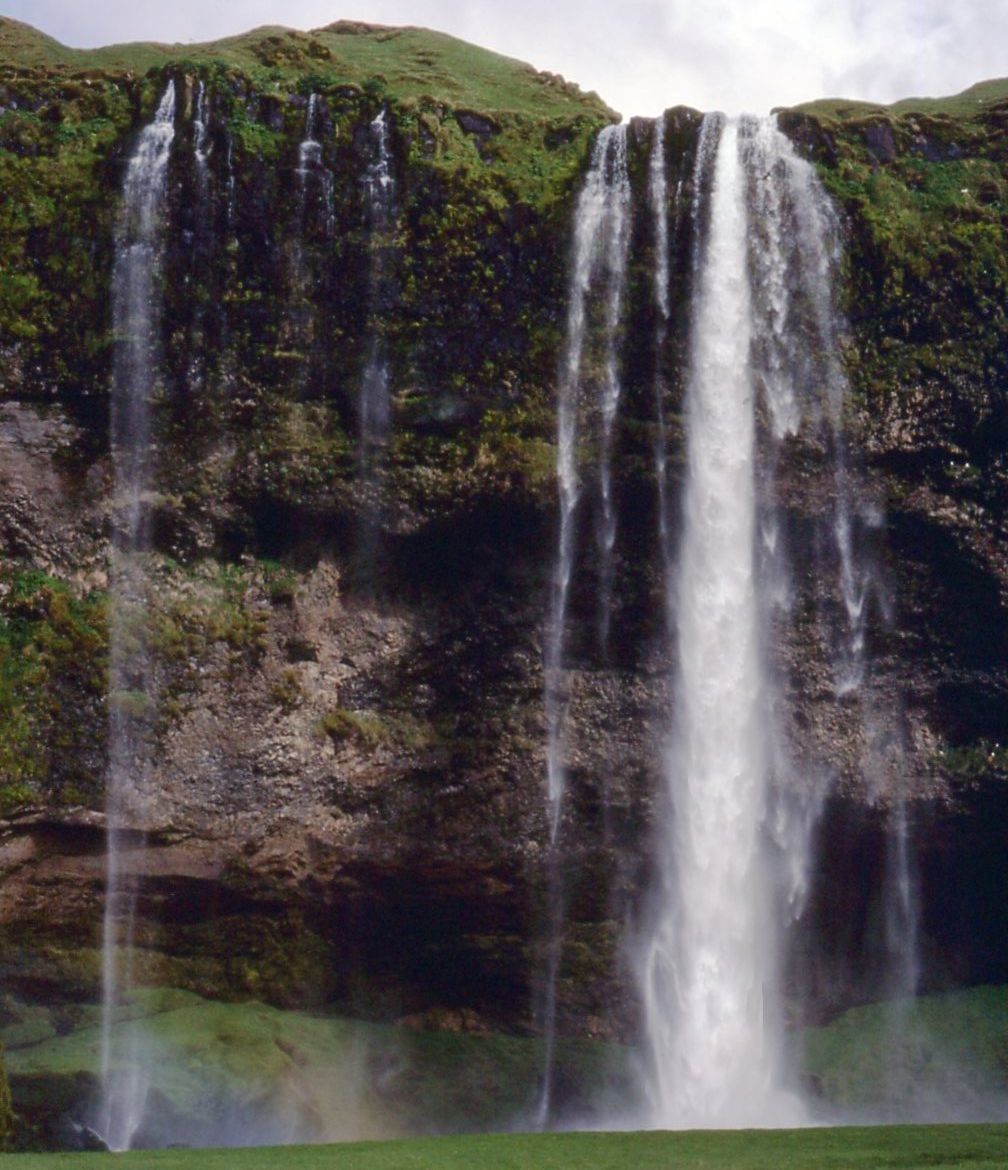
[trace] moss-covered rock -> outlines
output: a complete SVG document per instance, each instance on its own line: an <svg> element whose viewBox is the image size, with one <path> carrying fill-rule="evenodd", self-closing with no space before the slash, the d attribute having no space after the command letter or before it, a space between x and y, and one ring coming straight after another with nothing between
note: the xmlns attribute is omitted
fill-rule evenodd
<svg viewBox="0 0 1008 1170"><path fill-rule="evenodd" d="M613 115L599 100L554 77L435 34L343 23L304 34L270 28L212 45L73 51L0 17L0 553L0 977L46 1013L21 1015L18 1034L56 1037L97 996L104 868L102 806L109 713L144 721L155 755L147 804L130 829L124 867L141 884L132 979L141 986L169 984L240 1009L250 996L282 1009L336 1003L345 1014L495 1031L527 1096L549 921L549 883L559 874L567 919L557 967L558 1085L579 1101L576 1038L632 1038L638 1007L622 948L646 887L671 676L654 475L656 382L661 391L672 498L683 470L682 414L693 267L694 157L701 115L680 107L664 114L673 304L660 353L652 280L657 238L647 196L653 124L636 119L627 131L632 220L620 346L623 392L613 445L618 528L611 649L594 639L597 568L589 514L596 483L586 474L570 613L572 765L560 845L551 863L543 795L542 628L555 549L555 391L567 311L570 217L595 134ZM957 105L883 109L832 105L782 113L781 126L816 162L845 219L850 432L862 454L867 512L855 520L898 600L899 622L871 624L875 701L896 716L870 743L855 705L835 703L826 660L811 649L831 597L813 552L834 485L822 446L799 439L782 447L778 483L794 565L793 627L781 638L782 696L808 749L803 776L837 775L806 920L823 964L812 1013L848 1005L870 991L835 952L867 948L886 865L886 812L907 788L914 814L926 899L955 886L956 926L923 916L927 942L962 982L1003 978L997 825L1004 800L1008 569L1004 545L1007 228L1004 92L989 87ZM115 508L108 420L113 353L111 290L124 167L169 80L178 97L158 283L161 362L151 408L155 441L145 496L152 546L142 556L149 606L128 632L152 648L151 690L106 693L109 539ZM378 111L388 119L395 198L391 222L374 229L365 193ZM361 437L361 380L377 344L387 359L391 428L372 449ZM859 762L875 749L889 761L877 792L857 785ZM597 336L584 349L587 391L605 374ZM458 1053L467 1036L429 1040L438 1061ZM310 107L319 161L301 165ZM492 1098L500 1076L467 1052ZM460 1113L472 1105L466 1085L443 1090ZM843 875L857 871L870 891L853 895ZM587 298L590 324L605 315L601 296ZM164 1114L183 1109L167 1087Z"/></svg>
<svg viewBox="0 0 1008 1170"><path fill-rule="evenodd" d="M14 1116L9 1085L4 1060L3 1047L0 1043L0 1151L8 1147L14 1128Z"/></svg>

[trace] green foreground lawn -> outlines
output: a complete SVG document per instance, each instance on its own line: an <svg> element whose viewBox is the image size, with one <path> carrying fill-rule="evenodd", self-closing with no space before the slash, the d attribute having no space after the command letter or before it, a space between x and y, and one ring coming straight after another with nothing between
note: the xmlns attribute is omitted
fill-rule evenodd
<svg viewBox="0 0 1008 1170"><path fill-rule="evenodd" d="M115 1170L356 1170L469 1170L474 1167L496 1170L740 1170L826 1170L856 1168L1004 1170L1008 1163L1008 1125L980 1126L917 1126L750 1131L482 1135L322 1146L215 1150L144 1151L115 1156ZM0 1155L0 1170L88 1170L111 1165L107 1154Z"/></svg>

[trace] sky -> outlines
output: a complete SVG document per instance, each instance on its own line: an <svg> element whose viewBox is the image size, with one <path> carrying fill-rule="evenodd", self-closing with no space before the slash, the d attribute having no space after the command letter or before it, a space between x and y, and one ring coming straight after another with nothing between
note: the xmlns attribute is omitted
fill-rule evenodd
<svg viewBox="0 0 1008 1170"><path fill-rule="evenodd" d="M431 27L526 61L592 89L624 116L653 114L682 103L704 110L759 113L819 97L843 97L888 102L911 96L939 96L955 93L978 81L1008 75L1008 0L608 0L316 0L44 0L0 0L0 13L29 23L68 45L82 48L133 40L188 42L216 39L268 23L308 30L341 19Z"/></svg>

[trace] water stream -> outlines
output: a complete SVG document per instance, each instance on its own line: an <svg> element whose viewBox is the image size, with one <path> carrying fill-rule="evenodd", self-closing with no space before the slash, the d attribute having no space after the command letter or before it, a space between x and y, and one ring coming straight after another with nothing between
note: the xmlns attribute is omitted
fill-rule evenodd
<svg viewBox="0 0 1008 1170"><path fill-rule="evenodd" d="M113 1150L127 1149L143 1115L147 1089L143 1036L139 1025L114 1027L117 1010L131 987L135 913L140 879L129 857L142 850L151 754L150 733L157 700L147 636L148 586L144 555L149 545L149 509L147 505L151 464L151 400L156 388L161 298L158 286L168 162L174 134L176 97L174 83L169 82L152 122L141 132L129 161L124 182L113 278L113 313L116 344L111 402L112 451L115 476L115 514L110 575L110 674L109 759L107 779L107 880L103 938L103 1001L101 1055L102 1098L96 1127Z"/></svg>
<svg viewBox="0 0 1008 1170"><path fill-rule="evenodd" d="M612 462L614 429L621 392L618 370L618 336L625 283L629 239L630 189L627 167L627 125L605 127L596 141L590 166L575 208L565 344L560 367L557 407L557 470L560 512L553 585L544 638L544 694L547 735L546 809L549 828L549 854L547 865L546 961L539 1015L545 1046L544 1069L536 1118L541 1128L549 1122L552 1109L557 985L563 948L564 892L562 877L561 825L567 781L568 719L571 680L567 654L567 624L576 551L577 515L583 487L578 447L590 414L598 419L600 507L596 528L600 567L598 631L603 652L608 641L616 522L612 486ZM592 332L591 313L600 292L602 301L601 343L604 373L589 411L583 367Z"/></svg>
<svg viewBox="0 0 1008 1170"><path fill-rule="evenodd" d="M396 224L396 192L388 113L384 107L368 126L370 159L363 178L369 237L368 308L368 335L366 355L361 376L358 410L359 446L358 464L362 491L360 547L358 551L363 578L367 579L374 571L381 517L381 490L382 468L391 425L390 376L388 347L385 332L385 317L393 299L393 236Z"/></svg>
<svg viewBox="0 0 1008 1170"><path fill-rule="evenodd" d="M833 289L839 234L835 215L812 170L770 119L727 120L710 114L702 125L693 179L694 281L685 422L687 463L678 562L668 577L668 613L674 616L677 670L666 765L666 814L659 835L659 877L653 922L640 956L650 1122L664 1127L798 1125L806 1116L784 1062L780 972L784 929L801 910L808 881L808 851L816 799L796 799L789 791L790 766L775 715L779 703L766 639L776 613L787 612L793 590L776 497L775 476L781 443L805 426L825 432L833 454L837 504L833 529L849 633L843 641L844 678L855 687L863 669L865 571L858 562L847 516L851 490L843 459L842 406L845 390ZM652 201L660 181L652 164ZM665 547L668 521L659 511Z"/></svg>

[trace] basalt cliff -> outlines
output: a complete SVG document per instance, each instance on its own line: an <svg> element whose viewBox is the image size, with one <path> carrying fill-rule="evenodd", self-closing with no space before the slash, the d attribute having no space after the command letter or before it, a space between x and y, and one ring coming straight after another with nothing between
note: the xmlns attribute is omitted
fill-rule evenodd
<svg viewBox="0 0 1008 1170"><path fill-rule="evenodd" d="M614 344L623 392L613 428L611 628L603 646L595 636L596 548L586 537L569 597L567 794L560 851L550 843L543 652L558 527L556 395L568 316L573 213L598 133L619 117L571 83L432 32L341 23L307 33L268 28L212 45L74 51L0 17L0 1022L14 1073L18 1051L76 1032L100 998L110 720L118 712L140 727L152 759L148 806L123 832L123 865L140 877L132 965L136 986L178 989L226 1007L247 1002L504 1042L540 1033L554 873L563 872L563 927L554 983L556 1037L622 1052L641 1027L629 946L652 885L665 713L672 699L655 484L655 375L661 374L671 523L679 526L699 112L675 106L662 115L671 218L668 321L659 351L652 274L658 241L647 201L654 124L635 118L627 130L628 234L625 290ZM914 895L921 992L1008 982L1005 918L1008 745L1008 83L986 82L953 99L908 101L886 108L832 100L778 113L778 127L815 167L843 225L844 425L859 486L855 529L873 578L865 650L868 682L838 702L822 635L842 605L835 574L824 575L821 524L838 488L819 432L783 441L774 475L791 561L791 597L772 644L784 733L796 783L816 809L807 900L788 932L782 996L790 1025L821 1025L852 1006L886 998L891 956L885 928L897 808ZM127 166L169 83L176 97L154 290L159 303L145 487L147 606L133 635L150 647L150 689L109 689L110 563L117 512L111 393L117 349L114 279ZM86 1076L42 1083L26 1068L11 1079L29 1143L62 1141L55 1123L94 1088ZM579 1105L585 1056L567 1047L557 1091ZM381 374L387 425L367 431L362 388ZM601 377L606 356L600 343L586 352L587 377ZM392 192L376 222L375 182Z"/></svg>

